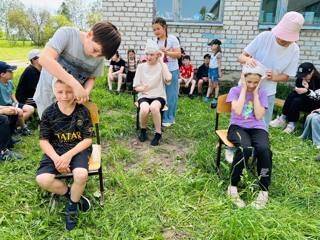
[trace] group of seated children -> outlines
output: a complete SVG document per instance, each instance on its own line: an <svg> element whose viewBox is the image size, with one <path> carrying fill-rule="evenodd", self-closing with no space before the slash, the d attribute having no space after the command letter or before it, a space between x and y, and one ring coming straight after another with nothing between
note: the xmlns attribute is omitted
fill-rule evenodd
<svg viewBox="0 0 320 240"><path fill-rule="evenodd" d="M27 127L26 122L31 116L34 112L34 107L32 106L18 101L14 93L13 94L14 86L12 82L13 76L13 72L18 67L10 65L5 62L0 62L0 112L2 121L0 126L1 130L0 134L1 136L0 159L5 160L16 158L20 159L22 156L13 152L9 149L13 147L13 144L18 142L21 140L12 138L12 134L30 135L31 131ZM7 128L4 126L10 126Z"/></svg>

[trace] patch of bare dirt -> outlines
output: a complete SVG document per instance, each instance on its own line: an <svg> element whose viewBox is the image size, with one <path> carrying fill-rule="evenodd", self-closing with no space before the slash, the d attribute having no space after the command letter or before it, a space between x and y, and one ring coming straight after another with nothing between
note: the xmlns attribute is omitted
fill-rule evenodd
<svg viewBox="0 0 320 240"><path fill-rule="evenodd" d="M169 240L176 240L187 239L191 239L189 235L181 231L176 230L178 229L172 228L166 228L168 229L163 229L163 234L162 232L164 239Z"/></svg>
<svg viewBox="0 0 320 240"><path fill-rule="evenodd" d="M119 141L119 143L128 149L133 152L134 159L127 163L125 167L125 170L140 168L147 172L151 171L156 168L161 168L171 170L178 173L183 173L186 168L186 163L187 155L192 149L192 142L182 139L173 139L167 138L170 136L164 136L164 138L161 142L160 145L155 147L150 145L150 142L153 137L150 133L146 142L142 143L135 137Z"/></svg>

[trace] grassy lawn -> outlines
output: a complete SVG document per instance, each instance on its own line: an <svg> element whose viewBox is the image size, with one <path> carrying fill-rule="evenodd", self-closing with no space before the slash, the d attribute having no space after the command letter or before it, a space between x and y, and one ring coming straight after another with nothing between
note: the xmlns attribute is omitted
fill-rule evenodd
<svg viewBox="0 0 320 240"><path fill-rule="evenodd" d="M106 203L103 207L99 206L99 200L96 195L98 191L98 178L90 177L85 194L92 200L93 209L86 214L80 214L78 227L69 233L64 230L64 198L53 198L35 184L35 174L41 155L38 144L38 130L31 136L23 138L23 142L14 147L16 151L26 156L25 160L0 163L0 239L171 239L320 239L319 223L320 207L320 192L319 163L313 160L318 153L310 142L303 142L298 137L301 132L301 125L296 133L292 136L283 133L279 130L271 129L270 136L273 154L273 174L270 192L270 201L266 209L258 211L248 207L241 209L236 209L227 198L225 193L229 182L229 165L222 160L222 178L215 174L213 166L216 150L217 139L214 133L214 111L199 99L180 98L175 126L164 130L161 146L151 148L148 142L142 144L137 141L135 126L135 109L132 102L132 96L127 94L113 95L105 90L105 80L99 80L91 98L99 105L101 118L101 132L103 139L103 165ZM241 192L243 199L250 203L256 195L257 187L253 177L249 173L243 177ZM229 118L223 117L221 127L227 127ZM17 69L15 83L22 69Z"/></svg>
<svg viewBox="0 0 320 240"><path fill-rule="evenodd" d="M17 42L16 45L14 45L10 44L7 40L1 40L0 38L0 61L10 61L15 60L24 62L28 63L27 55L30 50L34 48L40 48L31 45L30 42L26 41L24 46L22 42Z"/></svg>

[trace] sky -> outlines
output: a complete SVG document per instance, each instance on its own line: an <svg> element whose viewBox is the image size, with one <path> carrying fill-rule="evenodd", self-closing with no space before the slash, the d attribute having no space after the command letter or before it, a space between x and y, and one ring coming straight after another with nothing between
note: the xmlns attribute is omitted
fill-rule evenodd
<svg viewBox="0 0 320 240"><path fill-rule="evenodd" d="M20 0L27 8L31 7L37 9L45 9L52 13L55 13L58 9L63 1L64 0Z"/></svg>

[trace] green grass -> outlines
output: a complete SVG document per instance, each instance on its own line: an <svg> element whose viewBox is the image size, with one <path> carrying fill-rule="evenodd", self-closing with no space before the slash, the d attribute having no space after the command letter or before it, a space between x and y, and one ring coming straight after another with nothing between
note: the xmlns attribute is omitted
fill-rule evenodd
<svg viewBox="0 0 320 240"><path fill-rule="evenodd" d="M24 46L22 42L16 42L15 45L10 44L7 40L1 40L0 38L0 61L9 61L16 60L28 63L27 55L30 50L34 48L40 48L31 45L30 42L26 41Z"/></svg>
<svg viewBox="0 0 320 240"><path fill-rule="evenodd" d="M318 152L309 141L301 141L298 137L302 127L292 136L283 133L279 130L271 129L270 136L273 154L273 173L270 191L270 201L266 209L258 211L248 207L244 209L236 209L225 195L229 177L229 165L223 160L222 165L222 178L217 177L213 169L213 162L216 152L217 139L213 132L214 124L214 111L199 99L190 100L186 96L179 99L176 123L173 127L165 130L163 144L144 155L140 155L127 144L136 138L135 123L135 109L132 103L132 96L127 94L113 95L105 90L105 82L100 78L91 98L99 105L101 118L101 133L103 137L103 165L106 203L104 207L99 206L99 199L94 196L98 189L98 178L90 177L85 194L91 199L93 207L89 213L80 215L78 227L69 233L64 230L64 204L62 199L52 199L51 195L41 190L35 183L35 174L41 155L38 145L38 130L33 136L23 137L23 142L15 147L15 151L26 155L25 160L0 163L0 239L8 240L17 239L320 239L319 223L320 207L320 192L319 163L313 160ZM179 144L183 150L183 143L188 144L187 153L174 156L173 163L179 164L183 163L183 171L177 172L175 166L167 167L160 165L137 164L157 155L167 153L163 146ZM248 202L253 201L257 188L250 174L242 180L242 197ZM228 116L221 118L222 123L221 127L228 127ZM15 83L21 73L21 68L16 72ZM160 163L166 159L157 159Z"/></svg>

